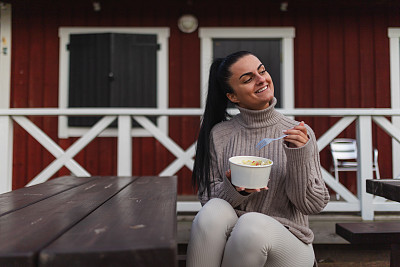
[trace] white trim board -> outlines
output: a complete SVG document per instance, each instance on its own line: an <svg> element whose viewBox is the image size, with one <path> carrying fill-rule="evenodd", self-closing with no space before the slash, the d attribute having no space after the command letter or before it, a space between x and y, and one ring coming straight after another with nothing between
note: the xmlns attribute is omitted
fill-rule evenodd
<svg viewBox="0 0 400 267"><path fill-rule="evenodd" d="M1 3L0 10L0 108L10 108L10 90L11 68L11 41L12 43L11 30L12 25L11 14L12 12L10 4Z"/></svg>
<svg viewBox="0 0 400 267"><path fill-rule="evenodd" d="M390 49L390 76L391 98L391 108L396 109L400 108L400 51L400 28L388 28L388 33ZM400 160L400 144L396 140L392 140L392 172L393 178L400 175L400 167L398 163ZM395 127L400 128L400 117L395 116L391 118L392 122Z"/></svg>
<svg viewBox="0 0 400 267"><path fill-rule="evenodd" d="M11 86L10 82L11 78L11 54L12 30L11 32L12 24L12 9L11 4L0 3L0 78L0 109L8 109L10 106L10 96ZM12 190L12 169L13 147L13 123L10 117L0 117L0 138L2 142L0 145L0 170L2 177L0 180L0 193L8 192Z"/></svg>

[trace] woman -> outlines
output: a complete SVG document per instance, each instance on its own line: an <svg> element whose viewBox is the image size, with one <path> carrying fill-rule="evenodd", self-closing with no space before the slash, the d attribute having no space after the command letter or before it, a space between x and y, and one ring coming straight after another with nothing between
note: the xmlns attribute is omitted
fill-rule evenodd
<svg viewBox="0 0 400 267"><path fill-rule="evenodd" d="M319 213L326 205L329 199L329 195L321 174L318 150L314 132L303 122L297 122L281 114L274 109L277 101L274 97L274 88L272 79L259 59L249 52L240 51L213 62L210 71L207 101L198 140L193 175L193 184L199 188L199 199L203 206L194 219L187 254L187 266L211 267L216 266L239 267L266 266L312 266L314 262L314 252L312 246L313 234L309 227L307 215ZM239 155L251 155L269 158L274 162L271 172L268 188L250 189L233 186L230 181L229 157ZM283 133L288 135L284 139L273 142L260 150L256 150L256 145L263 137L280 137ZM235 104L241 113L228 120L226 109L228 100Z"/></svg>

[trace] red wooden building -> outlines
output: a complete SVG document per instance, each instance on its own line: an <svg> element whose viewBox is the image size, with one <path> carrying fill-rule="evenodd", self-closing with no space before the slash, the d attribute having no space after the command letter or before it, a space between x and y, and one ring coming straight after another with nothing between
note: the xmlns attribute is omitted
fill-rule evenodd
<svg viewBox="0 0 400 267"><path fill-rule="evenodd" d="M294 72L288 73L284 66L276 70L281 72L275 82L280 82L280 102L283 108L393 108L390 69L390 51L388 29L400 27L400 2L387 0L353 1L292 1L284 0L246 1L172 0L168 1L80 0L66 0L52 1L38 0L14 1L3 1L2 9L11 8L11 46L7 52L11 52L9 108L59 108L63 101L60 91L64 84L63 59L62 34L78 33L81 29L90 29L84 32L111 32L115 29L127 28L129 33L143 33L156 34L162 46L166 41L167 46L161 47L168 71L163 74L163 68L158 68L154 74L165 91L165 98L160 100L169 108L200 108L204 83L203 61L204 53L210 52L204 45L204 39L211 39L212 51L217 52L219 43L243 41L251 43L259 37L266 42L278 40L279 58L290 57ZM53 156L15 123L14 129L13 164L13 189L22 187L54 160ZM176 158L152 137L133 137L132 145L133 175L156 175ZM74 158L92 175L116 175L117 140L111 134L94 140ZM167 120L169 136L185 150L195 141L199 123L198 117L172 117ZM79 133L60 134L60 120L56 117L34 117L30 119L63 148L67 148L77 140ZM380 152L379 160L382 177L392 177L392 139L379 128L373 125L373 142ZM304 117L304 119L315 131L318 138L337 120L336 118ZM178 193L184 195L193 194L190 181L191 171L185 167L177 173L179 178ZM192 32L183 32L178 26L178 19L185 14L191 14L197 19L198 27ZM332 162L327 148L321 152L322 164L327 170ZM289 38L293 45L292 54L285 54L284 42ZM354 192L356 183L350 174L344 183ZM354 127L348 127L341 136L355 137ZM53 176L69 174L67 168L63 168ZM3 47L7 46L7 40L3 40ZM1 23L6 23L3 16Z"/></svg>

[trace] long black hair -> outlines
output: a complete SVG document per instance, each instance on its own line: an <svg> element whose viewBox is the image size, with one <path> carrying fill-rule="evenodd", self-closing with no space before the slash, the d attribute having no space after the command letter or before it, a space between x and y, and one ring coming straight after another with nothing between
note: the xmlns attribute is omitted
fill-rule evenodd
<svg viewBox="0 0 400 267"><path fill-rule="evenodd" d="M214 60L210 68L208 86L208 90L204 114L203 113L196 149L195 161L192 176L192 184L194 187L198 186L200 192L204 192L205 189L209 198L210 198L210 186L211 182L210 163L210 133L213 127L218 123L226 120L230 117L226 110L229 101L226 95L228 93L233 93L233 90L229 84L228 81L232 74L230 70L231 66L241 58L247 55L254 55L250 52L246 51L240 51L229 55L224 58L218 58Z"/></svg>

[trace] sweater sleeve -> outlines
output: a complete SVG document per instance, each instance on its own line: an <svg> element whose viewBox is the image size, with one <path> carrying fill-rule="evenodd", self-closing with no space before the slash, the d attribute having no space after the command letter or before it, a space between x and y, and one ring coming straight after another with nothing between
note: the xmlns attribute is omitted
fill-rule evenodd
<svg viewBox="0 0 400 267"><path fill-rule="evenodd" d="M307 127L309 138L307 144L299 148L290 148L284 145L284 149L287 156L287 168L286 191L291 202L304 214L315 214L321 212L327 204L329 200L329 193L322 176L318 149L316 139L314 133L310 127Z"/></svg>
<svg viewBox="0 0 400 267"><path fill-rule="evenodd" d="M222 153L219 148L224 147L220 144L223 138L217 138L215 129L210 136L210 175L211 182L210 187L211 187L210 198L220 198L225 200L229 203L235 208L248 199L251 194L245 196L239 193L226 176L225 172L229 170L222 170L220 166L224 166L221 161L225 160ZM199 192L199 199L202 205L203 205L209 200L206 189L202 192ZM218 144L214 141L218 139Z"/></svg>

